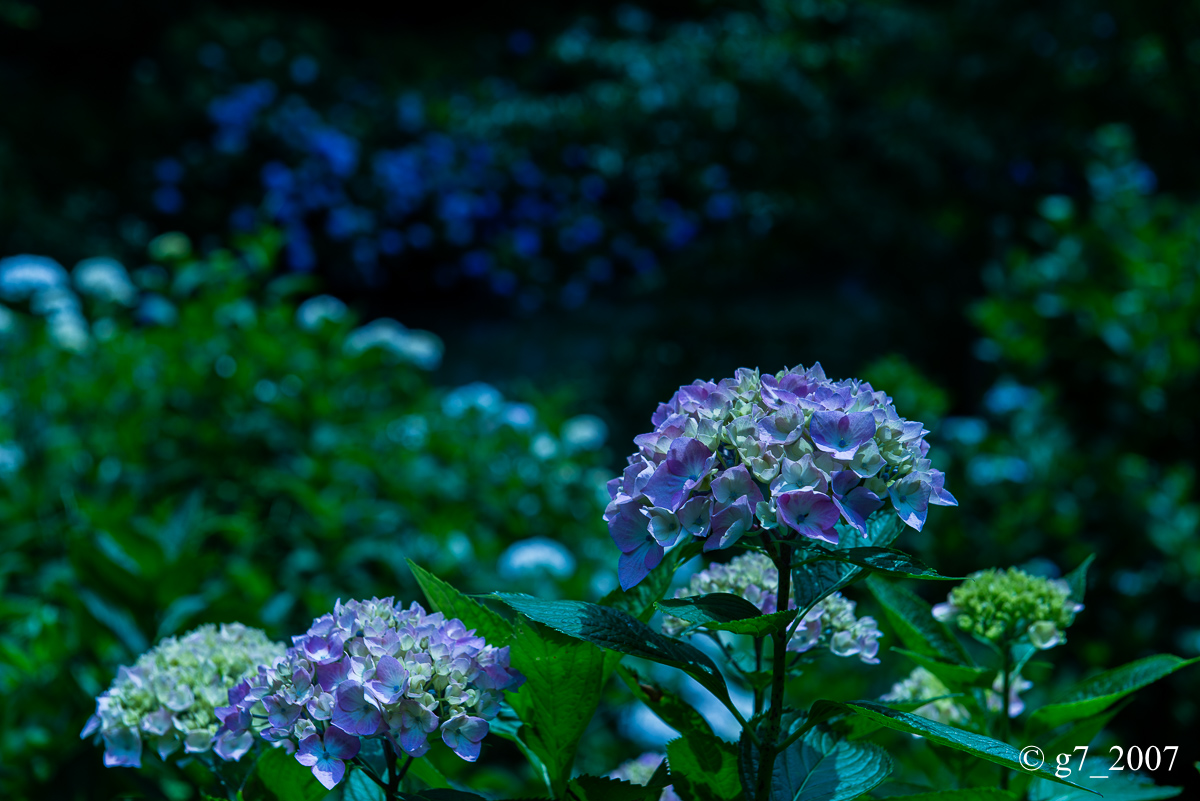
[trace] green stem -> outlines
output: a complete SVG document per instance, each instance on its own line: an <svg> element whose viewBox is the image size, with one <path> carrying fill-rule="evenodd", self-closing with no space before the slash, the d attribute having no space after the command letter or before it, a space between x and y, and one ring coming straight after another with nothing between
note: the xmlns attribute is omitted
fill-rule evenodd
<svg viewBox="0 0 1200 801"><path fill-rule="evenodd" d="M1002 695L1000 703L1000 740L1008 745L1010 733L1009 702L1010 684L1010 649L1006 642L1002 648ZM1000 788L1006 791L1009 781L1009 771L1001 765Z"/></svg>
<svg viewBox="0 0 1200 801"><path fill-rule="evenodd" d="M761 674L762 670L763 640L761 637L754 637L755 659L755 669L757 674ZM754 697L753 716L757 716L761 712L763 696L762 689L756 681L754 684Z"/></svg>
<svg viewBox="0 0 1200 801"><path fill-rule="evenodd" d="M760 749L758 785L756 794L758 801L767 801L770 793L770 783L776 758L780 750L779 745L787 668L787 631L777 631L772 635L773 645L772 688L766 733ZM784 545L778 545L772 549L769 543L764 543L768 548L778 573L777 604L788 609L791 588L791 549Z"/></svg>

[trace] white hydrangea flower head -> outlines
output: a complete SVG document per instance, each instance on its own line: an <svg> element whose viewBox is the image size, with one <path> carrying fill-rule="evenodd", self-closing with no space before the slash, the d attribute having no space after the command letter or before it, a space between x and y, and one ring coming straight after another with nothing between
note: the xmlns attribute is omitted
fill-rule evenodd
<svg viewBox="0 0 1200 801"><path fill-rule="evenodd" d="M259 665L271 663L285 653L285 645L270 641L263 632L235 623L217 625L207 624L183 636L167 638L137 660L133 667L121 667L112 686L97 699L97 709L80 735L85 738L98 733L105 743L105 766L141 767L142 743L152 746L163 760L182 746L186 753L209 752L220 724L214 709L227 702L228 691L257 670Z"/></svg>

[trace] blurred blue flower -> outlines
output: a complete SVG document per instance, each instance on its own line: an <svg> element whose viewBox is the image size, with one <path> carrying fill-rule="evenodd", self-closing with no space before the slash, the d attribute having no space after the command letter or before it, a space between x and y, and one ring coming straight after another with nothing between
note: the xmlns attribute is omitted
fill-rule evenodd
<svg viewBox="0 0 1200 801"><path fill-rule="evenodd" d="M575 557L562 544L544 537L534 537L514 543L506 549L500 557L498 567L500 575L507 579L516 579L546 575L565 580L575 573L576 565Z"/></svg>
<svg viewBox="0 0 1200 801"><path fill-rule="evenodd" d="M309 56L305 55L293 60L290 66L290 73L293 80L297 83L303 85L309 84L317 79L319 72L319 66L315 59Z"/></svg>
<svg viewBox="0 0 1200 801"><path fill-rule="evenodd" d="M534 45L534 39L531 33L525 30L515 30L508 36L508 47L511 52L518 55L527 55L532 49Z"/></svg>
<svg viewBox="0 0 1200 801"><path fill-rule="evenodd" d="M184 204L183 196L177 187L170 185L164 185L157 188L152 195L152 200L156 209L163 214L172 215L179 213L182 209Z"/></svg>

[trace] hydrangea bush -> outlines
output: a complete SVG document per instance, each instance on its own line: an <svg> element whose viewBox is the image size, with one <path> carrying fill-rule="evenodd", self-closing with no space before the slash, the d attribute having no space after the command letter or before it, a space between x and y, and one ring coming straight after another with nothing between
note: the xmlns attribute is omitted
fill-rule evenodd
<svg viewBox="0 0 1200 801"><path fill-rule="evenodd" d="M460 766L476 762L498 740L528 761L530 775L554 799L813 801L953 789L961 799L1044 799L1060 786L1089 791L1099 782L1084 770L1062 772L1079 739L1091 739L1132 691L1193 663L1171 656L1152 656L1083 681L1059 698L1033 705L1020 695L1034 687L1029 675L1050 668L1030 658L1060 643L1082 604L1089 561L1060 579L1016 569L980 571L952 590L946 603L933 608L899 580L950 580L892 545L905 527L922 528L930 503L954 504L927 456L923 425L900 418L888 396L859 381L828 381L818 367L767 376L741 369L735 378L686 386L654 415L655 431L638 437L629 469L611 484L606 518L616 542L623 586L595 603L504 592L472 598L411 561L410 570L436 612L383 600L341 602L293 639L291 648L229 689L206 741L223 758L237 759L261 744L270 744L256 771L266 792L285 800L310 784L380 801L458 797L465 791ZM605 775L576 774L575 757L612 674L679 735L667 741L665 760L650 754ZM910 660L916 668L878 700L821 699L830 665L865 663L889 670L894 659ZM723 738L705 715L622 657L668 665L694 680L738 723L735 743ZM1146 779L1129 773L1102 788L1172 797L1180 787L1147 788ZM858 583L892 628L887 635L844 594ZM887 751L863 738L881 727L916 735ZM685 586L670 591L678 570L704 557L729 557L690 574ZM1017 747L1041 742L1056 762L1032 764ZM894 657L878 648L883 636L895 637ZM949 748L931 761L916 750ZM853 663L817 659L824 649ZM656 612L664 613L661 633L648 623ZM628 548L635 524L644 545Z"/></svg>
<svg viewBox="0 0 1200 801"><path fill-rule="evenodd" d="M265 231L203 254L183 235L163 235L137 266L95 257L67 269L48 257L12 256L0 260L0 562L0 693L23 733L0 738L0 784L15 797L37 796L36 788L63 772L84 721L118 665L130 665L156 641L209 621L238 620L280 636L299 630L337 598L410 595L417 590L403 557L413 557L469 592L505 589L597 598L617 583L600 517L605 502L604 423L531 389L519 398L479 381L439 387L440 339L392 319L362 320L345 303L271 271L279 235ZM147 764L147 781L160 788L179 778L155 758ZM100 794L122 791L114 776L91 772Z"/></svg>

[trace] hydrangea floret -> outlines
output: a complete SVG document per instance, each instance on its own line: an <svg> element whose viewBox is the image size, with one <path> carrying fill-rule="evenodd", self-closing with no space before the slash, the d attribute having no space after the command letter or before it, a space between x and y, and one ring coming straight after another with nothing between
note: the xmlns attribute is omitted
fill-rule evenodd
<svg viewBox="0 0 1200 801"><path fill-rule="evenodd" d="M635 437L636 450L621 477L608 482L610 501L604 514L612 537L622 552L618 573L623 589L636 585L661 561L666 549L690 538L702 538L706 552L729 547L747 534L767 532L782 540L799 536L836 545L835 525L841 521L866 535L866 519L886 507L918 531L924 525L929 505L958 505L944 486L944 474L930 466L923 424L900 417L889 397L859 379L829 380L819 363L766 375L744 368L720 382L698 381L682 388L650 418L655 430Z"/></svg>
<svg viewBox="0 0 1200 801"><path fill-rule="evenodd" d="M1065 630L1084 606L1072 600L1070 587L1065 580L1034 576L1017 568L980 570L951 591L946 602L934 606L932 615L940 621L950 623L982 640L997 644L1012 643L1024 637L1037 649L1048 649L1065 641Z"/></svg>
<svg viewBox="0 0 1200 801"><path fill-rule="evenodd" d="M325 787L332 789L345 777L345 764L359 754L363 738L382 737L395 752L418 758L429 750L428 737L439 731L444 743L463 759L475 762L505 690L517 689L525 679L509 665L509 649L492 647L457 619L428 613L415 602L405 609L395 605L392 598L365 601L337 602L333 612L315 619L306 633L295 637L287 653L229 692L229 705L218 710L223 725L218 739L232 753L248 749L254 733L293 752Z"/></svg>
<svg viewBox="0 0 1200 801"><path fill-rule="evenodd" d="M797 626L787 646L789 652L804 653L824 643L834 655L845 657L857 655L865 663L878 664L878 638L882 636L874 619L868 616L859 618L854 615L855 602L845 598L840 592L834 592L815 605ZM718 563L696 573L690 578L688 586L677 590L675 597L682 598L714 593L731 593L750 601L765 615L778 611L778 570L767 556L756 552L748 552L737 556L725 564ZM667 615L663 620L663 632L674 636L683 632L689 625L685 620ZM788 609L797 609L795 598L789 598Z"/></svg>
<svg viewBox="0 0 1200 801"><path fill-rule="evenodd" d="M226 760L233 756L214 746L220 723L215 710L227 700L228 691L263 664L272 662L284 653L285 645L270 641L263 632L235 623L219 625L205 625L178 638L167 638L137 660L132 667L121 667L112 686L98 697L96 711L80 734L83 739L98 733L105 743L104 764L108 766L141 767L142 743L152 746L163 760L182 746L186 753L203 753L213 749Z"/></svg>

